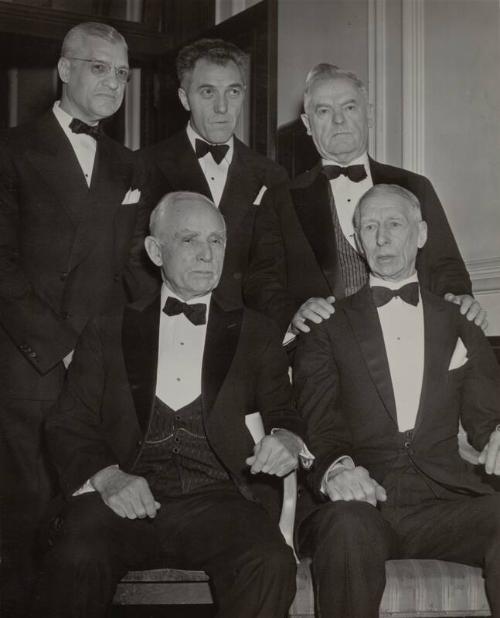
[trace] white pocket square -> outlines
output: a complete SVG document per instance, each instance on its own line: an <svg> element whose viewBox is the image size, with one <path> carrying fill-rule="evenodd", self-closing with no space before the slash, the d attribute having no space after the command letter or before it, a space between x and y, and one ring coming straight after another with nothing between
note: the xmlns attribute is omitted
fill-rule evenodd
<svg viewBox="0 0 500 618"><path fill-rule="evenodd" d="M255 199L252 205L259 206L264 195L267 189L268 188L264 185L263 185L260 190Z"/></svg>
<svg viewBox="0 0 500 618"><path fill-rule="evenodd" d="M451 358L449 368L450 371L462 367L468 361L467 350L461 339L462 338L458 338L456 345Z"/></svg>
<svg viewBox="0 0 500 618"><path fill-rule="evenodd" d="M125 195L123 201L122 200L122 205L126 205L133 204L137 203L140 199L141 193L139 189L129 189Z"/></svg>

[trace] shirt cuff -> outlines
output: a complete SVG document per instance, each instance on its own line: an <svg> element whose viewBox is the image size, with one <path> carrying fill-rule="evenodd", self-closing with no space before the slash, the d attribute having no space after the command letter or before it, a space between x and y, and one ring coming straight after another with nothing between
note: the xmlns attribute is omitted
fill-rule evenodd
<svg viewBox="0 0 500 618"><path fill-rule="evenodd" d="M75 491L72 495L74 497L88 493L95 492L96 490L92 484L92 481L93 477L92 477L86 481L79 489ZM118 464L114 464L103 469L114 468L119 468Z"/></svg>
<svg viewBox="0 0 500 618"><path fill-rule="evenodd" d="M309 469L313 464L315 457L309 450L307 446L303 440L298 436L292 432L288 430L280 428L273 428L270 433L273 434L279 431L286 431L293 434L301 446L298 456L301 465L303 469Z"/></svg>
<svg viewBox="0 0 500 618"><path fill-rule="evenodd" d="M291 322L286 332L281 345L285 346L296 338L296 334L292 331L292 325Z"/></svg>
<svg viewBox="0 0 500 618"><path fill-rule="evenodd" d="M355 468L355 464L350 456L341 456L334 461L327 470L324 474L322 480L320 488L321 493L327 495L327 482L337 474L345 470L351 470Z"/></svg>

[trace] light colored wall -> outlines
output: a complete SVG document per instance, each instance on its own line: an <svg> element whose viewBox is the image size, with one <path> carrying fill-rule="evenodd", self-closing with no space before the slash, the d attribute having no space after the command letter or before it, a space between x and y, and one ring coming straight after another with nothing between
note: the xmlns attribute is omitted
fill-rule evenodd
<svg viewBox="0 0 500 618"><path fill-rule="evenodd" d="M278 99L277 106L278 126L295 119L299 116L305 77L311 67L320 62L329 62L354 71L365 81L368 76L368 0L278 0Z"/></svg>

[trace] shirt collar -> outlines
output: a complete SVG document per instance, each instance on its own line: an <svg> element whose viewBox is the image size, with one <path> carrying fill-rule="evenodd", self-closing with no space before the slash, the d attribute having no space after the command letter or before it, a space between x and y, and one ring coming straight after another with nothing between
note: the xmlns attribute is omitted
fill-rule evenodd
<svg viewBox="0 0 500 618"><path fill-rule="evenodd" d="M203 296L193 298L187 301L185 301L169 288L164 281L161 288L161 306L163 307L167 299L167 297L171 297L175 298L181 302L188 304L204 303L209 307L212 294L212 291Z"/></svg>
<svg viewBox="0 0 500 618"><path fill-rule="evenodd" d="M60 104L60 100L56 100L53 105L52 110L56 118L64 129L70 131L69 125L72 121L74 117L69 114L64 110L62 109ZM94 123L85 123L91 126L99 124L96 122Z"/></svg>
<svg viewBox="0 0 500 618"><path fill-rule="evenodd" d="M196 132L192 127L191 123L189 121L186 128L187 135L193 149L196 153L195 144L195 140L200 139L204 141L207 141ZM231 163L233 157L234 147L234 136L231 136L229 140L221 145L227 145L229 148L224 158L228 165Z"/></svg>
<svg viewBox="0 0 500 618"><path fill-rule="evenodd" d="M363 165L367 171L368 167L368 155L366 152L361 155L349 163L348 166L357 165ZM322 159L322 166L331 165L338 165L342 167L348 167L344 164L336 161L332 159Z"/></svg>
<svg viewBox="0 0 500 618"><path fill-rule="evenodd" d="M370 287L375 286L380 286L388 288L392 290L398 289L405 285L409 283L418 282L418 276L416 272L409 277L402 280L396 281L388 281L380 278L370 273L369 279L369 283Z"/></svg>

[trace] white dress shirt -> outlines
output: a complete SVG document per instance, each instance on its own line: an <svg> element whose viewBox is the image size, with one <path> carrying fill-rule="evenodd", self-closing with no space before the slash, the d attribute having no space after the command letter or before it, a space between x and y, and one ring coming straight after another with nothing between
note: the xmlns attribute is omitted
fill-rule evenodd
<svg viewBox="0 0 500 618"><path fill-rule="evenodd" d="M73 132L69 127L73 117L64 111L60 106L60 101L56 101L53 106L52 110L56 118L69 140L81 167L88 186L90 186L94 164L97 145L96 140L90 135L83 133L78 134Z"/></svg>
<svg viewBox="0 0 500 618"><path fill-rule="evenodd" d="M222 145L227 145L229 148L223 160L218 165L214 160L210 152L198 159L200 166L209 186L213 201L218 208L219 206L226 182L229 166L232 160L234 151L234 139L232 135L229 140ZM186 131L193 150L196 152L195 145L196 139L205 140L194 131L190 123L188 123Z"/></svg>
<svg viewBox="0 0 500 618"><path fill-rule="evenodd" d="M195 325L182 314L175 316L168 316L161 310L160 319L156 396L171 408L177 410L195 400L201 393L202 364L207 328L207 323L201 325ZM167 297L173 297L184 302L163 283L161 291L161 307L164 307ZM207 322L211 294L189 300L187 304L203 303L207 305Z"/></svg>
<svg viewBox="0 0 500 618"><path fill-rule="evenodd" d="M355 250L358 251L356 244L354 235L353 218L354 211L358 201L365 192L373 186L368 158L368 155L365 153L351 162L348 166L357 165L363 165L367 175L365 179L357 183L352 181L346 176L342 174L337 178L329 181L334 198L337 213L343 234ZM323 167L327 165L340 165L342 168L347 166L333 160L322 159L322 163Z"/></svg>
<svg viewBox="0 0 500 618"><path fill-rule="evenodd" d="M414 428L419 405L423 379L424 365L424 327L423 308L419 292L419 304L415 306L405 302L398 297L391 299L388 303L377 309L382 330L389 365L395 400L399 431L406 431ZM397 289L411 282L418 282L417 273L404 280L396 282L386 281L371 275L369 280L370 286L381 286L393 289Z"/></svg>

